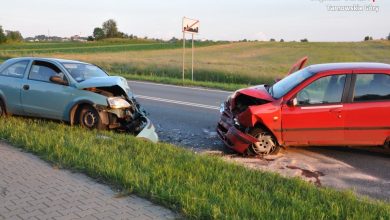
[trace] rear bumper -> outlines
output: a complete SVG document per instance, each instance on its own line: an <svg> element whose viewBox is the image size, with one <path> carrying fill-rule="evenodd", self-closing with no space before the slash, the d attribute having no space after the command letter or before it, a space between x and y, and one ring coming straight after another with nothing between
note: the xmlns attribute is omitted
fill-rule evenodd
<svg viewBox="0 0 390 220"><path fill-rule="evenodd" d="M233 114L231 113L229 109L226 109L222 112L220 121L218 122L217 131L219 137L224 143L227 147L232 149L240 153L245 153L248 147L252 144L258 141L256 138L241 131L237 128L235 126Z"/></svg>

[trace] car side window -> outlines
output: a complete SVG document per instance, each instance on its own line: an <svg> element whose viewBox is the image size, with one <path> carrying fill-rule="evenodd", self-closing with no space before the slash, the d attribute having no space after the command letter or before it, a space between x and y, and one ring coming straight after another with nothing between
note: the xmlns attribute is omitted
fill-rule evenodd
<svg viewBox="0 0 390 220"><path fill-rule="evenodd" d="M386 74L357 74L356 79L353 98L353 102L372 101L377 101L390 100L390 75Z"/></svg>
<svg viewBox="0 0 390 220"><path fill-rule="evenodd" d="M318 104L337 103L341 102L345 83L346 75L332 75L330 76L326 76L318 79L313 82L298 93L297 96L298 105L309 105Z"/></svg>
<svg viewBox="0 0 390 220"><path fill-rule="evenodd" d="M62 78L63 80L67 81L67 80L64 74L56 65L47 62L41 61L35 61L32 66L29 75L28 79L46 82L51 82L50 79L51 76L58 76Z"/></svg>
<svg viewBox="0 0 390 220"><path fill-rule="evenodd" d="M11 65L5 69L0 73L0 75L5 76L20 78L23 78L25 71L29 62L30 61L27 60L23 61L17 62Z"/></svg>

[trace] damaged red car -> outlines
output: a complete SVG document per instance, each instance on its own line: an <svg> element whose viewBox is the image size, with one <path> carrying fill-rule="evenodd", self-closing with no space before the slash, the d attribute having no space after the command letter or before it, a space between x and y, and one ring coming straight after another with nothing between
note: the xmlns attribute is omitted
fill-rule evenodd
<svg viewBox="0 0 390 220"><path fill-rule="evenodd" d="M239 90L233 93L221 107L221 118L217 127L217 133L226 146L240 153L263 155L277 153L281 146L382 146L389 147L390 139L390 65L378 63L335 63L314 65L303 68L306 58L295 64L286 77L271 86L261 85Z"/></svg>

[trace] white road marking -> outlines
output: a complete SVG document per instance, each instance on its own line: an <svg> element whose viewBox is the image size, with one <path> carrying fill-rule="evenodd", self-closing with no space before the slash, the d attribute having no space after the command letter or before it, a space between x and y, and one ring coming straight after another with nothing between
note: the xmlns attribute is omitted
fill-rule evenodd
<svg viewBox="0 0 390 220"><path fill-rule="evenodd" d="M219 110L220 107L216 106L206 105L197 103L187 102L180 101L174 100L166 99L155 97L146 96L140 95L136 95L136 99L137 98L143 99L156 101L170 103L174 104L183 105L189 106L202 108L215 110Z"/></svg>
<svg viewBox="0 0 390 220"><path fill-rule="evenodd" d="M179 86L175 85L171 85L156 83L148 82L138 81L128 80L128 82L133 83L145 84L150 85L155 85L169 87L182 88L194 90L205 91L216 92L229 94L234 93L231 91L227 91L212 89L201 88L193 87Z"/></svg>

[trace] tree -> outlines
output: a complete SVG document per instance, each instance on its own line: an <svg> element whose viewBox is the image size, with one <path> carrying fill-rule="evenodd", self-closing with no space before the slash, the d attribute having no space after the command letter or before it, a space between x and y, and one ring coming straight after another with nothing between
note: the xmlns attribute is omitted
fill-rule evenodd
<svg viewBox="0 0 390 220"><path fill-rule="evenodd" d="M387 38L387 40L390 40L390 32Z"/></svg>
<svg viewBox="0 0 390 220"><path fill-rule="evenodd" d="M307 38L303 38L305 39L301 39L301 42L309 42Z"/></svg>
<svg viewBox="0 0 390 220"><path fill-rule="evenodd" d="M23 41L23 38L20 32L18 31L12 31L8 30L7 29L6 34L7 41L11 41L18 42Z"/></svg>
<svg viewBox="0 0 390 220"><path fill-rule="evenodd" d="M366 36L364 39L364 41L369 41L374 39L370 36Z"/></svg>
<svg viewBox="0 0 390 220"><path fill-rule="evenodd" d="M0 28L0 44L3 43L5 43L7 39L6 40L6 35L5 35L3 30L1 25Z"/></svg>
<svg viewBox="0 0 390 220"><path fill-rule="evenodd" d="M275 40L276 39L272 38L271 37L270 42L275 42Z"/></svg>
<svg viewBox="0 0 390 220"><path fill-rule="evenodd" d="M100 40L104 38L105 38L105 34L102 28L96 27L95 29L94 27L93 36L96 40Z"/></svg>
<svg viewBox="0 0 390 220"><path fill-rule="evenodd" d="M106 38L111 38L120 37L119 34L116 21L112 19L109 19L103 23L102 28L104 32Z"/></svg>
<svg viewBox="0 0 390 220"><path fill-rule="evenodd" d="M284 42L284 39L280 39L280 42Z"/></svg>
<svg viewBox="0 0 390 220"><path fill-rule="evenodd" d="M87 41L94 41L94 40L93 36L88 36L87 39Z"/></svg>

